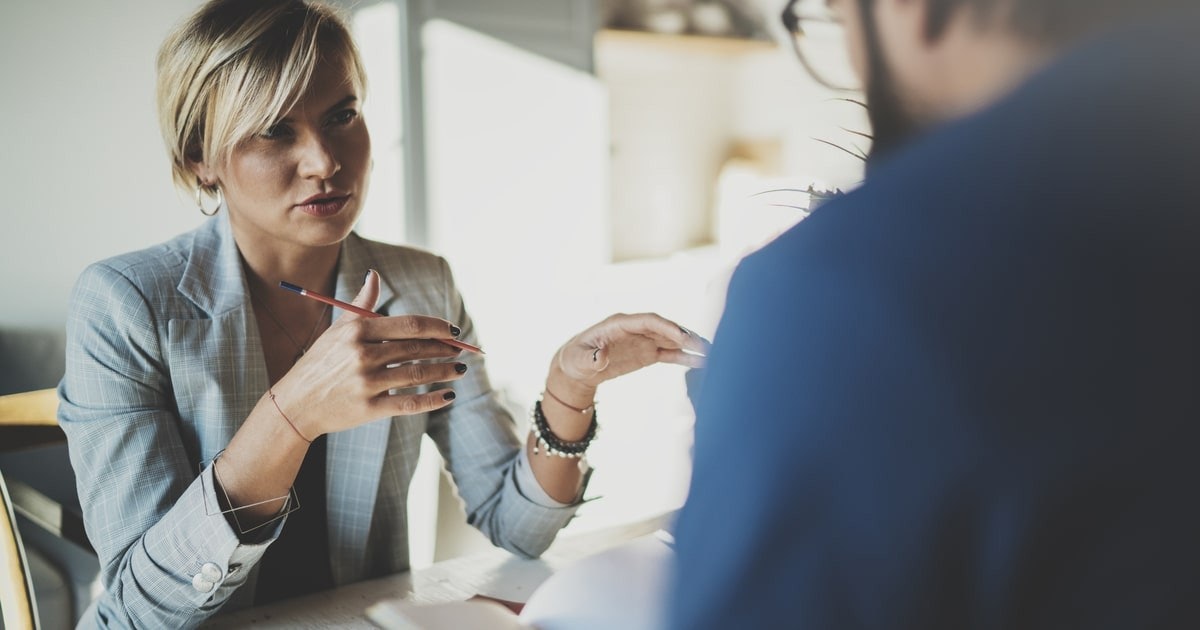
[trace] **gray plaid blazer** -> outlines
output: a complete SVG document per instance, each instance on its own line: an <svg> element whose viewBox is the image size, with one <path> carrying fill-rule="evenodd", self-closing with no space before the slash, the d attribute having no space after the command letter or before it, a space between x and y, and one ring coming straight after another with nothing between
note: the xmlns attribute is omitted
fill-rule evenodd
<svg viewBox="0 0 1200 630"><path fill-rule="evenodd" d="M60 386L60 423L67 436L88 534L98 553L105 592L95 609L100 626L170 628L196 626L215 613L246 607L253 602L258 561L270 543L244 545L217 509L210 460L225 447L269 384L259 333L248 295L241 260L224 214L164 244L93 264L82 273L70 297L66 374ZM430 434L445 458L472 524L498 545L524 556L538 556L574 514L576 505L554 509L531 501L519 490L515 478L520 444L513 420L491 388L480 356L463 354L471 370L453 386L459 396L450 407L430 414L385 418L328 437L327 495L330 560L336 585L409 569L405 502L423 434ZM420 313L442 317L461 326L464 341L478 342L445 260L426 252L368 241L352 233L341 247L336 294L340 300L353 300L368 268L379 270L383 283L377 311L386 314Z"/></svg>

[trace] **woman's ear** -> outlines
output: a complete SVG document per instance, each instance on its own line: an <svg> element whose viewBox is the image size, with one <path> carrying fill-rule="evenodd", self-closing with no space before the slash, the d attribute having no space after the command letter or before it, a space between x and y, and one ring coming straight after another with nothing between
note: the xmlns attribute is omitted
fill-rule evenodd
<svg viewBox="0 0 1200 630"><path fill-rule="evenodd" d="M216 184L218 180L216 174L210 166L208 162L204 160L201 152L197 147L188 151L185 157L185 165L198 179L204 186L210 187Z"/></svg>

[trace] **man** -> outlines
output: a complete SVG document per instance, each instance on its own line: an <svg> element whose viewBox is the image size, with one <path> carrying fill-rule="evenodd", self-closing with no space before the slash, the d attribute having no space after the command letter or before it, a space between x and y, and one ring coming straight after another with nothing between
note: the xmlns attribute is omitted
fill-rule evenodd
<svg viewBox="0 0 1200 630"><path fill-rule="evenodd" d="M733 279L699 402L692 490L676 529L678 560L669 605L670 628L1200 628L1200 456L1200 175L1200 35L1200 9L1190 0L841 0L830 4L841 23L868 97L877 141L862 188L828 205L742 263Z"/></svg>

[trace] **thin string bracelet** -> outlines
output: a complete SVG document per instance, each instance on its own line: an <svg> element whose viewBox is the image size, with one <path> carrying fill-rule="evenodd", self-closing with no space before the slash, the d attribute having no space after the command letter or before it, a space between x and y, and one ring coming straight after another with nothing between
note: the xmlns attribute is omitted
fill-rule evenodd
<svg viewBox="0 0 1200 630"><path fill-rule="evenodd" d="M280 415L287 423L297 436L308 444L312 444L312 440L305 437L298 429L295 425L282 410L276 400L276 396L270 388L268 390L269 397Z"/></svg>
<svg viewBox="0 0 1200 630"><path fill-rule="evenodd" d="M547 388L544 388L544 393L564 407L581 414L589 414L595 408L595 402L584 408L580 409L569 404L557 396Z"/></svg>

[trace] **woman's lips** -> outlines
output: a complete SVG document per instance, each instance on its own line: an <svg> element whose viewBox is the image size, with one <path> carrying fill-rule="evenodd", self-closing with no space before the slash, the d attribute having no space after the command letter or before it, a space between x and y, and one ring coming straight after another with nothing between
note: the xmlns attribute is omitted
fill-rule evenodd
<svg viewBox="0 0 1200 630"><path fill-rule="evenodd" d="M308 203L300 204L295 207L310 215L317 217L328 217L338 214L344 207L349 199L349 195L344 196L314 200Z"/></svg>

